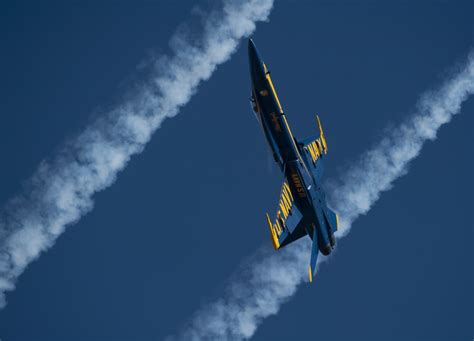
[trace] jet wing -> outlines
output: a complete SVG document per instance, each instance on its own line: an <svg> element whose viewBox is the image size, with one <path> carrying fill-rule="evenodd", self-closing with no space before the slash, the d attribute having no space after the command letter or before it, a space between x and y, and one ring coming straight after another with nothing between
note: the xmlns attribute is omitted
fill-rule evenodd
<svg viewBox="0 0 474 341"><path fill-rule="evenodd" d="M319 182L322 176L323 172L323 161L324 157L327 153L327 145L320 121L318 116L316 116L319 130L319 134L318 135L304 140L299 142L299 144L305 155L307 160L311 167L311 171L315 177L317 182Z"/></svg>
<svg viewBox="0 0 474 341"><path fill-rule="evenodd" d="M286 179L282 186L278 208L276 216L275 222L271 221L270 217L267 212L267 222L269 226L272 242L275 249L278 249L304 236L306 232L302 225L303 225L303 216L293 203L294 200L287 182Z"/></svg>

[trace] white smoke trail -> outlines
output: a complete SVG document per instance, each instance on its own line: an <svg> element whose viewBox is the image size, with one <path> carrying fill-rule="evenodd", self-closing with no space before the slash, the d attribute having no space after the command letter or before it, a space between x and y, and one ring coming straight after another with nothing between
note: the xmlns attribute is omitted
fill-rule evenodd
<svg viewBox="0 0 474 341"><path fill-rule="evenodd" d="M369 151L363 154L359 160L345 175L341 183L330 186L329 192L332 196L333 207L341 216L341 227L337 234L338 239L347 235L354 220L361 215L365 214L378 199L381 193L391 188L393 181L406 173L409 162L418 156L424 143L428 140L434 140L440 126L450 121L452 117L460 111L461 105L474 91L474 53L471 53L466 64L437 91L424 94L417 105L418 113L395 130L391 134ZM205 306L195 314L189 325L180 333L179 338L188 340L215 339L229 339L234 340L250 338L265 318L278 312L281 305L294 295L299 285L308 279L305 270L309 262L310 241L306 238L276 253L265 248L244 264L231 281L223 298ZM321 262L328 258L318 257Z"/></svg>
<svg viewBox="0 0 474 341"><path fill-rule="evenodd" d="M218 65L228 60L237 47L240 38L250 35L255 29L256 22L267 20L273 5L273 0L225 0L222 9L208 14L202 35L192 42L177 35L172 41L174 49L172 57L157 59L154 71L149 80L132 98L119 106L90 126L56 156L54 160L42 163L23 194L11 200L3 210L0 222L0 309L5 305L5 292L14 289L16 279L25 269L28 264L53 245L58 236L64 231L65 227L77 221L93 207L93 194L109 186L115 181L117 173L125 167L131 156L141 152L153 133L166 118L175 116L181 107L187 103L196 91L199 84L210 77Z"/></svg>
<svg viewBox="0 0 474 341"><path fill-rule="evenodd" d="M437 132L442 125L448 123L452 117L460 112L461 105L474 91L474 50L469 54L467 63L438 90L425 93L417 104L417 114L392 132L376 146L364 154L355 165L345 175L341 183L337 185L333 185L331 189L332 197L335 207L342 217L342 227L338 233L338 237L343 237L349 232L353 221L359 216L365 214L378 199L381 193L390 189L394 180L406 174L409 162L420 154L421 149L426 141L435 139Z"/></svg>

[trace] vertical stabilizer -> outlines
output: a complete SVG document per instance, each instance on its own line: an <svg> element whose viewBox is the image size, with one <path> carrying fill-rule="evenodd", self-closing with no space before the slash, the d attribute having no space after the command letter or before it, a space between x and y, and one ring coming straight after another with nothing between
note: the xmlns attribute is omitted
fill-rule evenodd
<svg viewBox="0 0 474 341"><path fill-rule="evenodd" d="M318 243L317 231L315 228L313 232L312 244L311 255L311 259L309 269L309 282L312 282L316 271L317 260L319 252Z"/></svg>
<svg viewBox="0 0 474 341"><path fill-rule="evenodd" d="M322 127L320 120L318 115L316 115L317 122L319 130L321 143L325 154L327 154L327 145L326 141Z"/></svg>

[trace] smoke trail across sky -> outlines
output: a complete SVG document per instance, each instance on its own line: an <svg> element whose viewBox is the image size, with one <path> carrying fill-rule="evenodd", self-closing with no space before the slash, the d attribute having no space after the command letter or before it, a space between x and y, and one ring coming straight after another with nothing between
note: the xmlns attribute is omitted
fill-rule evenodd
<svg viewBox="0 0 474 341"><path fill-rule="evenodd" d="M155 130L159 128L164 119L175 116L181 107L187 103L195 92L200 82L208 79L219 64L225 62L236 49L240 38L250 35L254 31L256 22L267 20L273 5L273 0L225 0L221 9L209 14L203 26L204 30L197 40L191 41L182 36L175 36L172 40L173 56L159 58L156 62L155 69L148 82L133 96L87 128L70 143L51 161L43 162L30 181L24 193L10 200L2 211L0 218L0 309L5 305L5 292L14 289L16 279L25 269L28 264L53 245L58 236L65 231L65 227L77 221L93 207L93 194L111 185L115 180L118 172L124 168L133 155L141 152Z"/></svg>
<svg viewBox="0 0 474 341"><path fill-rule="evenodd" d="M474 53L470 53L466 63L436 91L425 93L417 104L417 113L401 125L379 143L362 155L352 168L347 171L338 183L333 183L329 189L332 205L340 215L340 227L336 237L341 238L349 233L353 221L361 215L366 214L379 197L382 192L389 190L395 180L406 173L409 162L418 156L424 143L429 140L435 140L438 129L460 111L462 102L474 93ZM310 239L306 238L276 253L265 248L258 252L242 266L229 286L224 297L205 306L197 312L189 324L178 337L184 339L249 339L265 318L278 312L280 306L296 292L298 285L307 280L306 268L309 260L310 248ZM323 261L323 256L317 259Z"/></svg>

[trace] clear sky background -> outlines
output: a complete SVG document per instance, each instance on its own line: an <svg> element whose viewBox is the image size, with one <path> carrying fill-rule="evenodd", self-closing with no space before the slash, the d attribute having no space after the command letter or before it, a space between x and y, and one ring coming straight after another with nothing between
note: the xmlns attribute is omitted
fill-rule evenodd
<svg viewBox="0 0 474 341"><path fill-rule="evenodd" d="M177 117L166 121L141 155L135 157L113 186L96 196L95 209L61 236L55 246L33 263L20 278L16 291L7 294L8 305L0 314L0 337L5 340L156 340L176 333L202 304L223 295L226 282L242 260L264 244L271 247L264 211L275 212L282 177L271 157L248 101L250 90L246 46L243 42L235 55L209 79ZM438 141L428 143L405 177L399 179L366 216L356 222L350 235L339 243L335 256L321 268L313 285L304 285L276 316L268 318L253 337L257 340L470 340L473 335L473 158L474 101L470 99L452 122L440 129ZM277 1L268 23L258 25L254 39L270 70L293 132L299 138L315 132L314 113L321 115L330 153L326 163L326 179L336 179L358 155L380 139L388 129L410 115L420 94L442 82L454 64L463 60L473 43L473 1ZM168 40L178 26L187 21L192 29L198 20L196 7L209 8L209 1L74 1L14 2L0 4L1 76L0 107L0 203L15 195L43 159L52 156L57 148L121 98L128 88L143 77L138 66L152 57L168 52Z"/></svg>

